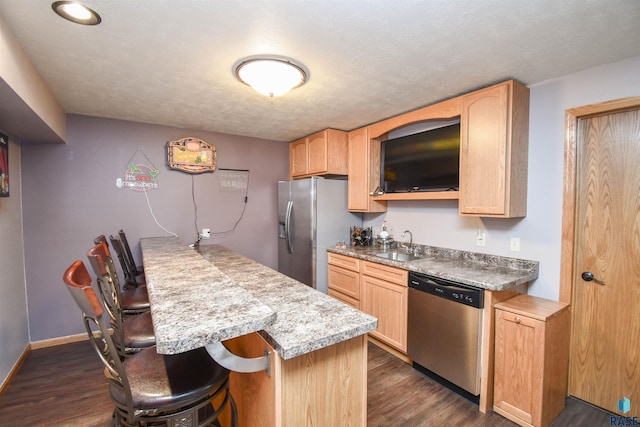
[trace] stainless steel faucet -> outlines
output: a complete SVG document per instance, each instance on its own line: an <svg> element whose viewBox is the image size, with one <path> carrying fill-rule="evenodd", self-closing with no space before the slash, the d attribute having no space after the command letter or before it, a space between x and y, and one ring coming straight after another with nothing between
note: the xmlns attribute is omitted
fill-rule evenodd
<svg viewBox="0 0 640 427"><path fill-rule="evenodd" d="M409 233L410 238L409 247L408 245L407 250L409 253L413 253L413 252L412 233L408 230L406 230L402 233L401 237L404 238L406 233Z"/></svg>

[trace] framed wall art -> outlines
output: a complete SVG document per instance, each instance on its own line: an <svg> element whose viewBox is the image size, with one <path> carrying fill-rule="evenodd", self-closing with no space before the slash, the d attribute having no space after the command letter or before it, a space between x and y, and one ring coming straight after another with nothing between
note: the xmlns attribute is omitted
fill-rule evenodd
<svg viewBox="0 0 640 427"><path fill-rule="evenodd" d="M215 172L216 166L216 150L214 146L198 138L189 137L174 141L167 142L167 163L169 168L189 173Z"/></svg>
<svg viewBox="0 0 640 427"><path fill-rule="evenodd" d="M9 161L8 152L9 140L7 135L0 134L0 197L9 197Z"/></svg>

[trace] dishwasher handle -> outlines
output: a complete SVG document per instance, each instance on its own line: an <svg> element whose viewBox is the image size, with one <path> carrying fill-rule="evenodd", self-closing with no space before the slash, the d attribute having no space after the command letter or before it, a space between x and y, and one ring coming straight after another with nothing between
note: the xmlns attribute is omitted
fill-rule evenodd
<svg viewBox="0 0 640 427"><path fill-rule="evenodd" d="M478 308L483 308L483 299L484 293L482 289L469 286L446 280L418 274L414 273L410 273L408 287L419 292L423 292L473 307Z"/></svg>

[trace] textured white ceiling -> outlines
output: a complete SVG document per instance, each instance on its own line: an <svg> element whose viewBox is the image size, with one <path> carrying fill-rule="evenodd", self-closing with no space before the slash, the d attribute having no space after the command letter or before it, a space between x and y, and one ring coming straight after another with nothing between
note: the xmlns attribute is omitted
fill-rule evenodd
<svg viewBox="0 0 640 427"><path fill-rule="evenodd" d="M348 130L512 77L528 85L605 63L640 55L640 0L631 0L309 0L82 0L102 16L102 24L90 27L69 23L53 13L48 0L0 0L0 13L66 112L289 141L327 127ZM297 59L311 72L307 84L280 98L263 97L235 79L232 66L245 56L272 54Z"/></svg>

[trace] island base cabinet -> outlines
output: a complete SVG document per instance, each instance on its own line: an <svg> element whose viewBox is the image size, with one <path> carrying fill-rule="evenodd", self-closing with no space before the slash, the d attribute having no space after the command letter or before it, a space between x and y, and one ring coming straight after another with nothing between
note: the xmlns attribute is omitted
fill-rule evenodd
<svg viewBox="0 0 640 427"><path fill-rule="evenodd" d="M494 411L520 425L542 427L548 426L564 408L567 388L569 344L569 310L566 304L525 295L521 295L495 305L495 344Z"/></svg>
<svg viewBox="0 0 640 427"><path fill-rule="evenodd" d="M366 334L284 361L258 333L253 333L224 342L225 346L235 354L244 357L263 357L265 348L271 352L271 372L243 373L231 372L230 389L237 406L239 419L238 425L247 427L258 426L295 427L311 425L316 426L365 426L367 421L366 417L367 401L367 345Z"/></svg>

